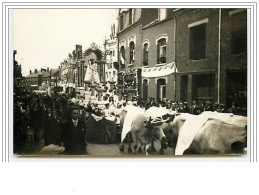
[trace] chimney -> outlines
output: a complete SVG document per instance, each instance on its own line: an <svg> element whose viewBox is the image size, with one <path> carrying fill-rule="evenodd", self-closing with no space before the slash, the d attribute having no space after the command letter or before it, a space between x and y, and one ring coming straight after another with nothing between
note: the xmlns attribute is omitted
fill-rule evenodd
<svg viewBox="0 0 259 195"><path fill-rule="evenodd" d="M82 45L77 44L76 46L76 50L82 50Z"/></svg>
<svg viewBox="0 0 259 195"><path fill-rule="evenodd" d="M49 67L47 67L47 72L49 72Z"/></svg>
<svg viewBox="0 0 259 195"><path fill-rule="evenodd" d="M32 70L30 70L30 74L32 74Z"/></svg>
<svg viewBox="0 0 259 195"><path fill-rule="evenodd" d="M58 68L60 71L60 66Z"/></svg>
<svg viewBox="0 0 259 195"><path fill-rule="evenodd" d="M37 73L37 69L35 69L35 73Z"/></svg>

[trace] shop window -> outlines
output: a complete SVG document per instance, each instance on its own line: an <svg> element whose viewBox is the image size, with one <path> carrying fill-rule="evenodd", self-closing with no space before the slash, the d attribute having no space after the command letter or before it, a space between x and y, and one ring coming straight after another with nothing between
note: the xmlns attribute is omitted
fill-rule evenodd
<svg viewBox="0 0 259 195"><path fill-rule="evenodd" d="M190 28L190 59L194 60L203 59L205 58L206 42L206 24L202 24Z"/></svg>
<svg viewBox="0 0 259 195"><path fill-rule="evenodd" d="M246 11L242 11L235 14L231 15L231 53L233 54L237 54L248 51L247 50L247 13Z"/></svg>
<svg viewBox="0 0 259 195"><path fill-rule="evenodd" d="M166 40L167 39L163 38L159 40L158 39L157 46L157 62L158 64L165 63L166 63Z"/></svg>
<svg viewBox="0 0 259 195"><path fill-rule="evenodd" d="M143 49L143 65L146 66L148 65L148 43L145 43Z"/></svg>
<svg viewBox="0 0 259 195"><path fill-rule="evenodd" d="M130 47L130 64L133 64L134 62L135 49L135 45L133 41L132 42L131 41L129 45Z"/></svg>

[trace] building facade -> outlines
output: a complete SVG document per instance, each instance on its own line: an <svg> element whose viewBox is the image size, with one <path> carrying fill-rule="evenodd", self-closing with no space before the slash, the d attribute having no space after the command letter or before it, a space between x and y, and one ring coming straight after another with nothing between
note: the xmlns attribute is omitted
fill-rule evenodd
<svg viewBox="0 0 259 195"><path fill-rule="evenodd" d="M119 13L118 36L118 43L119 53L118 55L119 61L118 86L119 90L119 94L124 96L130 99L135 96L141 96L141 77L142 55L141 51L142 49L142 34L141 27L142 29L141 20L141 9L120 9Z"/></svg>
<svg viewBox="0 0 259 195"><path fill-rule="evenodd" d="M107 86L109 90L112 90L114 85L116 85L117 81L118 69L118 43L117 38L113 37L111 40L107 40L105 43L105 61L106 61L104 69L105 69L104 77L106 82L107 82Z"/></svg>
<svg viewBox="0 0 259 195"><path fill-rule="evenodd" d="M119 13L119 29L118 34L119 56L119 65L120 71L118 75L118 86L122 85L122 90L126 89L131 90L131 85L135 90L133 95L140 95L143 99L152 98L159 100L165 98L175 101L186 101L189 105L194 99L200 103L207 101L224 103L228 106L234 101L241 102L242 106L246 106L247 76L247 16L246 9L169 9L121 9ZM137 84L133 83L137 79Z"/></svg>
<svg viewBox="0 0 259 195"><path fill-rule="evenodd" d="M177 99L186 101L190 104L194 99L200 103L208 100L214 102L226 103L228 108L233 100L238 101L239 97L244 98L246 95L246 86L247 79L246 75L247 63L247 42L246 9L182 9L175 12L176 22L176 62L179 72L177 80L178 85L177 92Z"/></svg>

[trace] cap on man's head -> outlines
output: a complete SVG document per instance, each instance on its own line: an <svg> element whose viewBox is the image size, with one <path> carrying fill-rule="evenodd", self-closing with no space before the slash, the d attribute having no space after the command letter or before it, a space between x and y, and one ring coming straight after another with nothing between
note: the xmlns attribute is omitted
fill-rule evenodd
<svg viewBox="0 0 259 195"><path fill-rule="evenodd" d="M72 106L71 109L71 111L76 110L80 110L78 106Z"/></svg>
<svg viewBox="0 0 259 195"><path fill-rule="evenodd" d="M93 110L91 106L87 106L84 108L85 112L90 112L90 114Z"/></svg>

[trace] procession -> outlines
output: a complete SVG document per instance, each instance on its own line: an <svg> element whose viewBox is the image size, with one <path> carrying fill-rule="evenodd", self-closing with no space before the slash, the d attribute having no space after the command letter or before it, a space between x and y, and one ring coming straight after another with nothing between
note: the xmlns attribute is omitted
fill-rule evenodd
<svg viewBox="0 0 259 195"><path fill-rule="evenodd" d="M109 10L114 16L114 20L109 23L109 32L100 44L91 39L86 45L74 43L75 47L55 66L44 65L26 67L26 63L18 63L19 49L13 51L14 76L13 105L13 154L19 156L69 156L73 155L83 157L130 157L161 156L169 157L191 155L230 155L247 155L247 54L246 9L143 9L139 8L129 9L120 9Z"/></svg>

